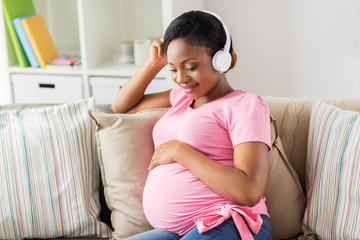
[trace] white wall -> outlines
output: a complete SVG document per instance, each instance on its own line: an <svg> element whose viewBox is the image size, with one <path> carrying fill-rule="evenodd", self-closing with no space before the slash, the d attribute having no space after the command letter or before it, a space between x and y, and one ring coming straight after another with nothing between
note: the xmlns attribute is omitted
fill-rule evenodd
<svg viewBox="0 0 360 240"><path fill-rule="evenodd" d="M254 1L246 0L224 0L220 1L214 0L205 0L205 8L218 13L229 27L233 40L234 47L238 55L238 63L235 69L228 73L229 79L234 88L249 90L264 96L305 97L360 97L360 0L258 0Z"/></svg>

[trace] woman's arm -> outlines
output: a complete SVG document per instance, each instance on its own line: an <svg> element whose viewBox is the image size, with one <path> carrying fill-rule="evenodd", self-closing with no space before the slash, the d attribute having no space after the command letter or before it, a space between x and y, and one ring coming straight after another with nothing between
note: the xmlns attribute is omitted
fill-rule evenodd
<svg viewBox="0 0 360 240"><path fill-rule="evenodd" d="M214 191L225 198L239 205L254 206L259 202L265 190L268 174L269 167L268 162L268 148L266 144L258 142L250 142L237 145L234 150L234 167L230 167L213 160L209 158L205 155L186 144L178 141L171 141L159 146L155 151L154 156L149 167L150 170L160 164L178 162L187 168Z"/></svg>
<svg viewBox="0 0 360 240"><path fill-rule="evenodd" d="M161 39L154 40L150 49L149 56L147 61L123 86L118 93L112 106L112 111L115 113L123 113L127 112L129 113L136 112L142 110L151 108L166 107L170 107L170 100L169 98L170 90L164 92L151 94L144 96L144 92L150 83L164 66L167 64L167 59L164 53Z"/></svg>

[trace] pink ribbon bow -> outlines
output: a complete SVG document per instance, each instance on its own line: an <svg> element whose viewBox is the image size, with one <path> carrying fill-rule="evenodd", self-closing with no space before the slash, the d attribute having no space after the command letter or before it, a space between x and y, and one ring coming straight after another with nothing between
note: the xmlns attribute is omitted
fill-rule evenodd
<svg viewBox="0 0 360 240"><path fill-rule="evenodd" d="M214 214L195 217L194 220L197 226L199 233L203 233L219 225L231 217L232 217L239 232L242 239L246 239L253 240L253 236L249 229L256 235L259 231L263 222L259 213L249 207L227 204L222 206L221 210L217 213Z"/></svg>

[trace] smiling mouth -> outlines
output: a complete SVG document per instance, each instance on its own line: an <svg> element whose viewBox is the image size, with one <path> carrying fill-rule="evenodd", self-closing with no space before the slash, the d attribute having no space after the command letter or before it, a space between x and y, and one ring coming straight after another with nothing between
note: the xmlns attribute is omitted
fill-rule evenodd
<svg viewBox="0 0 360 240"><path fill-rule="evenodd" d="M196 84L185 86L181 86L181 87L184 92L184 93L188 94L194 91L197 86L199 86L199 83L196 83Z"/></svg>

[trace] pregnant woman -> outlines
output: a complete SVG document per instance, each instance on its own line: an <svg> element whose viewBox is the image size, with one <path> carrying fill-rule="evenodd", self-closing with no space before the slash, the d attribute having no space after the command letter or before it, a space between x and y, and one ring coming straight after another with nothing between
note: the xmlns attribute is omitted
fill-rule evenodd
<svg viewBox="0 0 360 240"><path fill-rule="evenodd" d="M268 152L270 148L270 114L266 102L256 94L241 90L233 90L228 81L225 73L236 65L236 58L227 27L216 14L205 11L191 11L183 14L171 22L165 33L164 38L154 40L151 47L148 60L139 70L120 90L112 107L115 113L131 113L150 108L170 107L169 111L156 123L153 132L155 151L149 167L150 171L145 186L143 196L143 204L146 217L154 229L128 238L128 240L225 239L271 239L271 230L265 200L263 195L268 175ZM172 78L177 86L165 92L144 95L145 90L157 74L167 64Z"/></svg>

